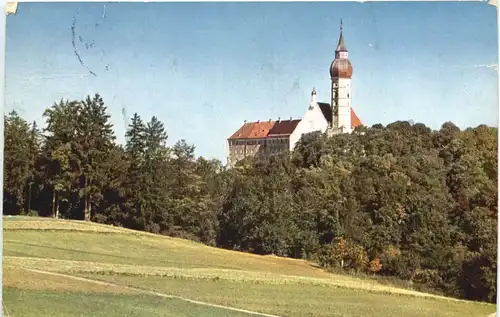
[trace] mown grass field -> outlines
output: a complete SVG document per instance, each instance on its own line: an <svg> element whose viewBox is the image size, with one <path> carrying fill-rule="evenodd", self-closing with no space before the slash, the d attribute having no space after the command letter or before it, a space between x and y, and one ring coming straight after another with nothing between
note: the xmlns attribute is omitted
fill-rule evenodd
<svg viewBox="0 0 500 317"><path fill-rule="evenodd" d="M202 302L286 317L319 316L427 316L438 317L445 316L484 317L496 311L495 305L460 301L398 288L350 276L327 273L309 262L268 256L259 256L218 249L187 241L97 224L72 221L59 221L36 218L4 217L4 246L3 271L4 314L12 317L23 316L208 316L257 316L248 313L194 303L177 298L166 298L142 291L152 291ZM84 279L76 280L72 277L108 282L99 284ZM64 275L51 275L46 272Z"/></svg>

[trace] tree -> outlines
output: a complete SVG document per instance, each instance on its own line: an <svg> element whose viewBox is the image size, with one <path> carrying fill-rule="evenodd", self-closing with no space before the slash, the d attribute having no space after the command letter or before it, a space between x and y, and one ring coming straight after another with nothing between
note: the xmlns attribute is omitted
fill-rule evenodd
<svg viewBox="0 0 500 317"><path fill-rule="evenodd" d="M128 173L130 166L130 162L127 158L126 152L123 147L114 145L109 151L106 160L101 167L105 177L101 191L102 193L102 198L101 202L95 210L93 219L98 222L110 224L117 226L131 227L131 217L130 210L127 205L127 194L129 194L127 186L130 185L128 177Z"/></svg>
<svg viewBox="0 0 500 317"><path fill-rule="evenodd" d="M88 96L84 101L78 103L76 108L77 116L77 126L74 144L74 154L79 164L79 182L80 184L79 197L84 199L84 220L90 221L92 214L92 207L97 206L103 197L101 190L106 178L104 169L106 158L109 152L113 147L113 143L115 138L112 124L109 122L110 116L106 113L107 109L101 96L97 94L92 97Z"/></svg>
<svg viewBox="0 0 500 317"><path fill-rule="evenodd" d="M124 184L126 201L125 202L127 213L124 220L124 224L132 228L144 230L144 226L141 214L142 212L142 205L141 207L144 184L144 175L143 170L146 145L145 131L146 127L140 116L135 112L126 132L126 137L127 141L125 147L125 153L128 164Z"/></svg>
<svg viewBox="0 0 500 317"><path fill-rule="evenodd" d="M36 148L37 144L32 142L34 142L32 129L37 127L32 127L13 110L5 117L4 152L4 165L5 169L4 180L4 206L7 205L6 214L17 214L26 211L25 200L26 202L26 187L31 180L33 173L33 165L37 149Z"/></svg>
<svg viewBox="0 0 500 317"><path fill-rule="evenodd" d="M164 125L156 117L152 117L150 121L144 126L142 142L136 144L142 144L143 150L142 161L139 161L141 174L142 186L139 195L139 214L136 216L139 224L144 230L156 233L167 232L171 225L168 202L169 198L169 194L166 183L167 179L166 173L167 163L169 156L169 149L166 144L168 137ZM141 135L141 126L137 124L137 136ZM139 145L136 149L140 149Z"/></svg>
<svg viewBox="0 0 500 317"><path fill-rule="evenodd" d="M43 115L46 120L46 126L43 131L43 142L39 164L39 172L40 178L45 180L40 185L43 189L48 188L51 193L51 216L59 218L61 201L67 203L67 208L69 211L74 203L71 201L71 197L75 190L75 161L72 155L72 145L76 132L76 121L75 110L78 102L61 100L57 103L54 103L51 108L46 109Z"/></svg>
<svg viewBox="0 0 500 317"><path fill-rule="evenodd" d="M172 156L168 165L168 191L170 195L170 201L169 201L172 223L172 229L178 236L180 231L184 231L189 235L203 241L214 241L216 235L212 216L210 212L212 208L212 202L208 192L204 189L206 185L203 178L199 174L197 168L198 168L194 153L195 147L186 143L185 140L179 140L172 148Z"/></svg>

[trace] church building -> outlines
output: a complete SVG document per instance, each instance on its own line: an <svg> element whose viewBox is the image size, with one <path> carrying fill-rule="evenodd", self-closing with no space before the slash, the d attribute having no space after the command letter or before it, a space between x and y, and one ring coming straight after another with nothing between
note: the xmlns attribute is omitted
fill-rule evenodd
<svg viewBox="0 0 500 317"><path fill-rule="evenodd" d="M351 79L352 81L353 68L348 58L348 51L344 43L341 21L339 42L335 51L335 57L329 68L331 80L331 96L330 103L317 102L316 97L316 92L313 88L310 102L307 110L302 119L292 119L286 120L246 122L228 139L227 166L232 167L237 162L247 157L259 154L271 155L286 151L292 151L303 134L320 131L330 136L342 133L351 133L355 127L360 126L361 122L352 108Z"/></svg>

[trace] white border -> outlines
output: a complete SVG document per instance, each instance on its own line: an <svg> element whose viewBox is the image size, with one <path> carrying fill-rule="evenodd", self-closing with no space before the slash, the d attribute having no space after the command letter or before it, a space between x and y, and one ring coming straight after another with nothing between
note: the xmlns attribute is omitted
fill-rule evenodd
<svg viewBox="0 0 500 317"><path fill-rule="evenodd" d="M0 108L4 113L5 91L5 60L6 26L6 21L5 4L7 0L0 1L0 6L2 13L0 20L0 72L1 76L0 81ZM0 199L1 203L0 208L1 213L0 222L0 228L2 228L0 232L0 259L3 259L3 168L3 164L0 164ZM500 231L498 226L497 229L497 311L496 316L500 315L499 305L500 301L499 287L500 279L498 272L498 264L500 261ZM196 2L194 1L175 0L169 1L152 0L144 1L123 0L119 1L101 1L97 0L77 1L67 0L63 2L156 2ZM209 0L205 1L195 1L198 2L313 2L311 1L292 0L288 1L272 0L255 0L251 1L237 0L232 1L228 0L214 1ZM4 152L4 116L2 116L0 126L0 161L3 162ZM386 0L357 1L355 0L314 0L317 2L389 2ZM498 0L463 0L463 2L482 2L498 7ZM499 35L498 42L498 51L500 55L500 22L497 9L497 34ZM3 293L0 289L0 316L3 316ZM63 1L37 0L19 1L18 2L61 2ZM3 284L3 261L0 261L0 280ZM397 2L423 2L416 0L401 0ZM499 95L498 100L500 101L500 80L498 80L498 88L497 92ZM22 4L15 14L22 14ZM458 2L454 0L442 0L439 2ZM500 224L500 218L497 214L497 220ZM500 129L500 118L497 118L499 125ZM498 149L500 153L500 145ZM431 2L438 2L436 1L428 1ZM499 111L500 109L500 102L499 103ZM500 56L498 61L500 62ZM500 171L498 175L500 177Z"/></svg>

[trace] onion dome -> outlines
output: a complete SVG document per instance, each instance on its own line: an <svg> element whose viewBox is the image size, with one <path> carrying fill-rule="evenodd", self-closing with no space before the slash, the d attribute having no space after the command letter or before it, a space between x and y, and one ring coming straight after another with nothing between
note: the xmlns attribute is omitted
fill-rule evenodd
<svg viewBox="0 0 500 317"><path fill-rule="evenodd" d="M333 78L348 78L348 79L352 78L353 70L353 69L352 65L349 60L345 59L335 59L331 65L330 70L330 76Z"/></svg>
<svg viewBox="0 0 500 317"><path fill-rule="evenodd" d="M342 22L341 20L340 35L338 45L335 51L335 58L330 67L330 76L333 78L352 78L353 68L348 58L348 52L345 46L344 41L342 30Z"/></svg>

